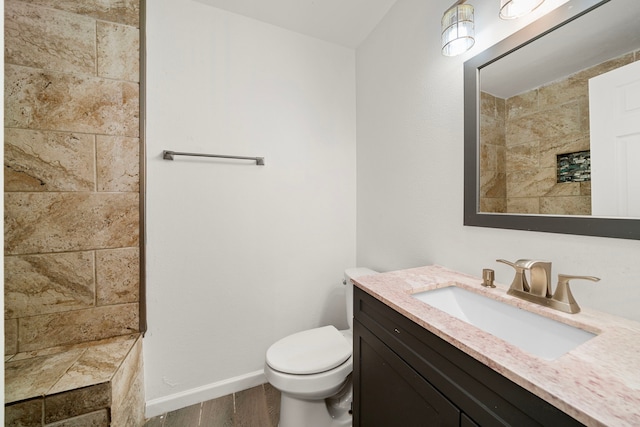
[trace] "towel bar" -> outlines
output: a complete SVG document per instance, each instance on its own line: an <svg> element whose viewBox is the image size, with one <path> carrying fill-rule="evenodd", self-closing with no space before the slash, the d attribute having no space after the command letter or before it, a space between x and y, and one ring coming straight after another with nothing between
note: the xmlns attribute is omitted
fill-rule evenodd
<svg viewBox="0 0 640 427"><path fill-rule="evenodd" d="M256 162L256 165L264 165L264 157L256 157L236 156L209 154L196 153L178 152L174 151L164 150L163 153L163 159L168 160L174 160L174 156L178 155L181 156L211 157L216 158L236 159L245 160L251 160Z"/></svg>

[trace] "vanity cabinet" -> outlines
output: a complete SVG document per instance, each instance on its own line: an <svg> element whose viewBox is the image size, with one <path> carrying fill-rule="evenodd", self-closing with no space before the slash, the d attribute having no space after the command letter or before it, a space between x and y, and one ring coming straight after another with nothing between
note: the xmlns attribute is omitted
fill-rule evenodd
<svg viewBox="0 0 640 427"><path fill-rule="evenodd" d="M354 411L353 425L362 427L459 426L469 427L476 426L581 426L581 423L410 320L360 289L354 288L354 369L353 373L354 395L353 407Z"/></svg>

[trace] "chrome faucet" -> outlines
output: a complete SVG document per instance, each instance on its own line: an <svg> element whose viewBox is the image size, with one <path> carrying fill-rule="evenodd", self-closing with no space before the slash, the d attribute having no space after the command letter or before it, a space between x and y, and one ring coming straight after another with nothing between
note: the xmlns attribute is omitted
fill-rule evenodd
<svg viewBox="0 0 640 427"><path fill-rule="evenodd" d="M515 269L516 274L507 293L525 300L556 309L568 313L578 313L580 309L571 292L569 285L569 280L576 279L590 280L595 282L601 279L591 276L578 276L562 274L558 274L558 282L555 292L551 294L551 263L546 261L521 259L513 263L499 258L497 261L509 265ZM528 285L525 271L529 270L531 284Z"/></svg>

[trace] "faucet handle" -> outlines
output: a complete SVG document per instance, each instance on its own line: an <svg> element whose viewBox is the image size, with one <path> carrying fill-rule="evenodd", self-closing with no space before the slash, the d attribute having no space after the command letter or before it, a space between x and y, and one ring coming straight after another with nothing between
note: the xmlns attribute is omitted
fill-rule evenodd
<svg viewBox="0 0 640 427"><path fill-rule="evenodd" d="M518 267L516 264L516 263L508 261L508 260L501 259L497 259L496 262L498 262L506 264L514 268L515 269L519 268Z"/></svg>
<svg viewBox="0 0 640 427"><path fill-rule="evenodd" d="M510 293L512 290L524 292L529 292L530 288L527 282L527 280L524 272L530 260L526 260L522 259L518 260L514 263L503 259L498 259L495 261L506 264L514 268L516 272L516 274L510 286L509 291Z"/></svg>
<svg viewBox="0 0 640 427"><path fill-rule="evenodd" d="M578 276L574 275L558 274L558 283L555 291L552 297L553 300L557 301L565 307L564 311L572 313L576 313L580 311L580 309L572 294L569 284L570 280L579 279L584 280L588 280L596 282L600 280L600 278L592 276Z"/></svg>

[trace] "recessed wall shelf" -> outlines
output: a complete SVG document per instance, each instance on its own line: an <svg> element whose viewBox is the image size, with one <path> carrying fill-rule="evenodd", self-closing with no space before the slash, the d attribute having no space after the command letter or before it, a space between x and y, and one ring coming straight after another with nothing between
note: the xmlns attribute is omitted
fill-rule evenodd
<svg viewBox="0 0 640 427"><path fill-rule="evenodd" d="M557 183L570 182L583 182L591 180L591 173L590 150L577 152L561 154L557 155Z"/></svg>

